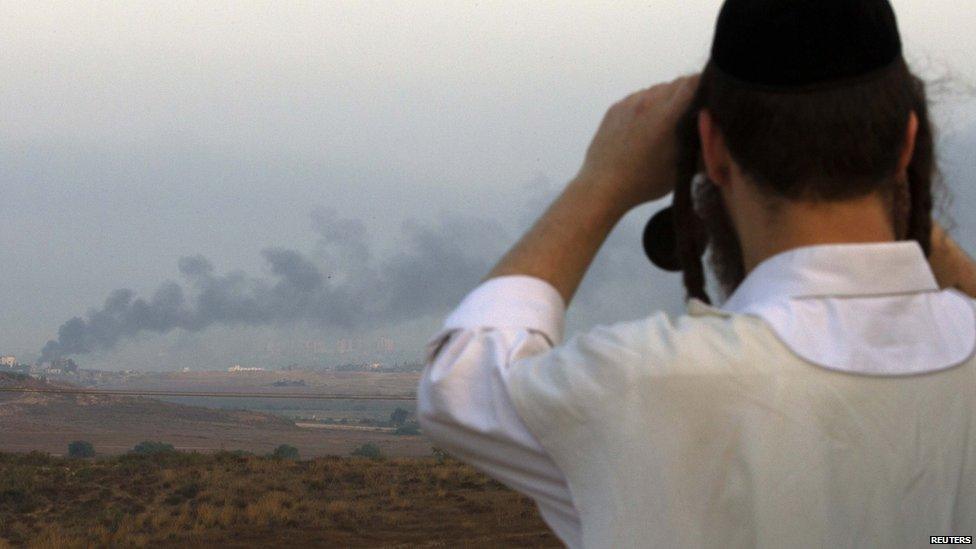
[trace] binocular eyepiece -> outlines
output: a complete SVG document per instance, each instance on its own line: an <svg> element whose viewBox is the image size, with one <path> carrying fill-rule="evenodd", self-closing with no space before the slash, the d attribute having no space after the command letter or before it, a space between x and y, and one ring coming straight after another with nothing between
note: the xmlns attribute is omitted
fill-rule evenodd
<svg viewBox="0 0 976 549"><path fill-rule="evenodd" d="M678 252L677 237L675 227L673 206L669 206L657 212L647 223L644 230L642 240L644 251L650 261L660 269L673 272L677 272L682 270L681 264Z"/></svg>

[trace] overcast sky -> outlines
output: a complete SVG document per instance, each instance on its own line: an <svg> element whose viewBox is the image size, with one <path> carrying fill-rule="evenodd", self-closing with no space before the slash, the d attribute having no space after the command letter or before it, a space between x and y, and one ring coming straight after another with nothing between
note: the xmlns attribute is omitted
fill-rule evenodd
<svg viewBox="0 0 976 549"><path fill-rule="evenodd" d="M106 368L221 368L237 362L248 365L323 364L374 358L383 361L420 359L425 341L449 310L574 172L607 105L636 89L698 69L705 61L719 1L659 0L652 2L209 2L0 2L0 276L0 351L33 361L66 320L102 308L111 295L132 313L101 326L78 361L84 366ZM976 5L956 0L896 0L908 61L924 76L952 76L951 85L936 97L947 184L955 196L956 234L968 249L976 250L976 226L969 213L976 204L976 106L969 91L976 80ZM651 269L638 250L640 225L659 204L642 207L623 221L586 282L569 324L573 328L643 316L657 308L681 311L678 278ZM312 305L293 297L312 286ZM131 304L145 298L146 312Z"/></svg>

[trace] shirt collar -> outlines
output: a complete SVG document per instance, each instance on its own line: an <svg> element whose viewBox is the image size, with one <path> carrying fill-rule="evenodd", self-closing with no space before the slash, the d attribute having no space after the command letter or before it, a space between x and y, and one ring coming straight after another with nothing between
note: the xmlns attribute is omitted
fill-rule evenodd
<svg viewBox="0 0 976 549"><path fill-rule="evenodd" d="M734 313L742 313L762 303L777 300L818 296L869 296L938 291L938 285L921 247L914 241L876 243L849 243L806 246L785 251L768 258L755 267L722 306L723 310Z"/></svg>

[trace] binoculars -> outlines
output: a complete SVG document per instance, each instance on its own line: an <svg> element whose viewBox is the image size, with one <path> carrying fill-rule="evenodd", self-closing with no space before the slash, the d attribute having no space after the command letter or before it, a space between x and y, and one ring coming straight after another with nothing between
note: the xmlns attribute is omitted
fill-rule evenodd
<svg viewBox="0 0 976 549"><path fill-rule="evenodd" d="M673 206L669 206L654 214L646 225L642 237L642 242L645 253L650 261L660 269L673 272L677 272L682 270L681 264L677 248L677 238L674 220L674 213Z"/></svg>

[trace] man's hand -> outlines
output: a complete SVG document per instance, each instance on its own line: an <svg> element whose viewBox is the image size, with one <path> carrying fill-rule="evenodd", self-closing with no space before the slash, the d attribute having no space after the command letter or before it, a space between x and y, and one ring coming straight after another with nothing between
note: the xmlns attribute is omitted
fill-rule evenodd
<svg viewBox="0 0 976 549"><path fill-rule="evenodd" d="M641 203L662 197L672 190L675 182L676 141L675 130L677 122L688 107L698 83L698 76L682 78L632 94L609 109L589 148L581 171L530 230L498 263L487 278L511 275L529 275L548 281L561 294L568 305L596 253L614 226L627 211Z"/></svg>
<svg viewBox="0 0 976 549"><path fill-rule="evenodd" d="M613 105L607 112L588 149L585 160L577 179L598 187L604 195L620 202L625 211L642 203L658 199L668 194L675 185L677 148L675 128L680 116L687 110L698 85L698 74L654 86L634 93Z"/></svg>

